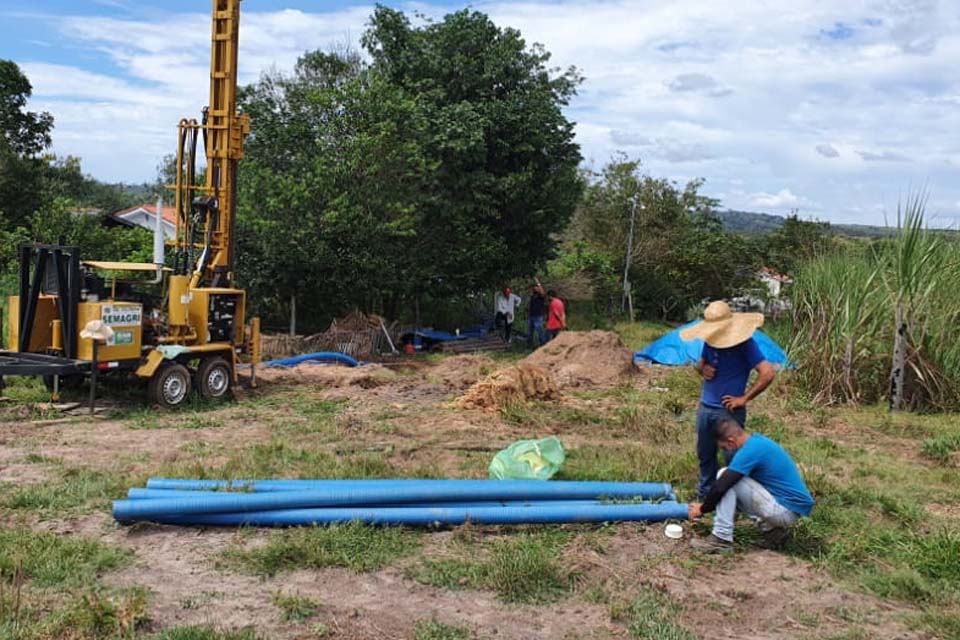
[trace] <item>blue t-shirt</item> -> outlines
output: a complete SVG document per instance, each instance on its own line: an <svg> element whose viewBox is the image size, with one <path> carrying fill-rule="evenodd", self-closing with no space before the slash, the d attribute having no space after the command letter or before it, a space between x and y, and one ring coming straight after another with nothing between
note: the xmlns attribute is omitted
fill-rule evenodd
<svg viewBox="0 0 960 640"><path fill-rule="evenodd" d="M704 344L702 355L705 363L715 368L716 372L712 380L703 380L701 401L704 405L720 408L724 407L721 400L724 395L739 396L744 394L751 370L766 359L752 336L746 341L730 348L720 349Z"/></svg>
<svg viewBox="0 0 960 640"><path fill-rule="evenodd" d="M805 484L795 463L789 455L779 444L760 434L754 433L749 436L744 444L736 453L729 466L730 470L740 473L753 479L765 487L780 505L802 516L808 516L815 503Z"/></svg>

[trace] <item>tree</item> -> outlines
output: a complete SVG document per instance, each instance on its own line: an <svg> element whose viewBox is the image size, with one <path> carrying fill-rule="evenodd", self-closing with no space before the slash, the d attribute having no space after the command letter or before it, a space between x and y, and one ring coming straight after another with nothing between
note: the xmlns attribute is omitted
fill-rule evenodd
<svg viewBox="0 0 960 640"><path fill-rule="evenodd" d="M51 144L52 115L45 112L37 113L24 110L32 91L30 83L15 62L0 59L0 208L11 226L24 222L27 216L38 207L41 201L41 184L44 162L36 157Z"/></svg>
<svg viewBox="0 0 960 640"><path fill-rule="evenodd" d="M252 118L252 132L240 175L240 213L243 283L285 300L300 290L297 306L315 317L335 313L352 304L394 315L422 298L461 294L494 284L502 278L533 273L553 255L556 233L563 229L572 214L583 186L576 169L580 158L571 125L560 112L580 81L574 69L559 73L545 66L550 56L539 47L527 47L517 31L499 28L481 13L462 11L423 27L413 27L402 13L378 6L362 40L372 59L367 65L352 51L305 53L291 77L272 72L241 92L241 106ZM271 277L263 267L273 265Z"/></svg>
<svg viewBox="0 0 960 640"><path fill-rule="evenodd" d="M619 155L605 166L588 187L571 229L570 237L581 239L606 253L618 273L628 272L635 307L642 315L683 320L684 313L702 299L727 297L752 281L760 256L749 250L747 240L739 236L723 232L721 222L712 212L718 201L699 194L703 180L694 180L681 187L670 181L641 174L641 162ZM631 264L624 263L634 201L637 205Z"/></svg>
<svg viewBox="0 0 960 640"><path fill-rule="evenodd" d="M781 227L768 236L766 244L767 265L783 273L792 274L802 263L825 253L836 246L831 233L830 224L826 222L800 220L797 212L788 215Z"/></svg>

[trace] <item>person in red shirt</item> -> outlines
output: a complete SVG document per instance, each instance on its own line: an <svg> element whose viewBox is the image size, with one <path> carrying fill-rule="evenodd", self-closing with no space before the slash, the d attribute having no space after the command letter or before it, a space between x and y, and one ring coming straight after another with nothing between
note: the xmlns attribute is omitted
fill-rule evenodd
<svg viewBox="0 0 960 640"><path fill-rule="evenodd" d="M547 293L550 300L546 327L551 340L557 336L561 330L566 329L566 324L565 307L563 302L557 295L556 291L551 289Z"/></svg>

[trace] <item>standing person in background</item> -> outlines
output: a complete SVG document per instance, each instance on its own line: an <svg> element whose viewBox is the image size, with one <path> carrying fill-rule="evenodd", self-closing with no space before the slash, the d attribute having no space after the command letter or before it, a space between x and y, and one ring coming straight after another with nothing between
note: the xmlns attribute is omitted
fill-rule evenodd
<svg viewBox="0 0 960 640"><path fill-rule="evenodd" d="M512 327L517 309L521 303L521 297L513 293L509 286L505 286L495 297L495 327L503 327L503 338L505 342L509 343L511 339Z"/></svg>
<svg viewBox="0 0 960 640"><path fill-rule="evenodd" d="M548 340L545 325L547 310L547 301L546 294L542 285L537 278L536 283L532 291L528 311L528 323L527 346L529 350L534 350L534 338L536 333L538 341L537 346L543 346Z"/></svg>
<svg viewBox="0 0 960 640"><path fill-rule="evenodd" d="M775 377L775 369L765 358L753 337L753 332L763 324L764 315L756 313L733 313L726 302L714 301L705 308L704 321L680 332L680 337L687 342L699 338L706 342L696 368L703 380L700 404L696 418L697 440L697 452L699 460L699 497L702 501L711 491L718 473L716 426L724 420L734 420L743 427L746 423L747 404L766 389ZM747 383L753 369L759 373L756 382L747 390ZM725 451L725 459L729 462L734 450Z"/></svg>
<svg viewBox="0 0 960 640"><path fill-rule="evenodd" d="M566 329L566 322L565 307L563 302L557 295L556 291L551 289L547 293L549 300L549 308L547 322L546 326L551 340L557 336L561 330Z"/></svg>

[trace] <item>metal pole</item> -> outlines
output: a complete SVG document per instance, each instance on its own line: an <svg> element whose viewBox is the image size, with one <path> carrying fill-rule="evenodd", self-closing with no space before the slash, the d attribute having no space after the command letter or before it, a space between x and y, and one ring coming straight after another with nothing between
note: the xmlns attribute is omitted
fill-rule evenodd
<svg viewBox="0 0 960 640"><path fill-rule="evenodd" d="M89 401L89 409L90 415L94 415L96 386L98 367L98 350L99 342L97 339L93 339L93 356L91 374L90 392Z"/></svg>
<svg viewBox="0 0 960 640"><path fill-rule="evenodd" d="M631 210L629 232L627 240L627 244L623 280L623 296L622 305L628 309L630 323L634 320L631 290L629 279L629 270L632 262L633 244L636 210L638 205L639 193L633 196L633 202Z"/></svg>

